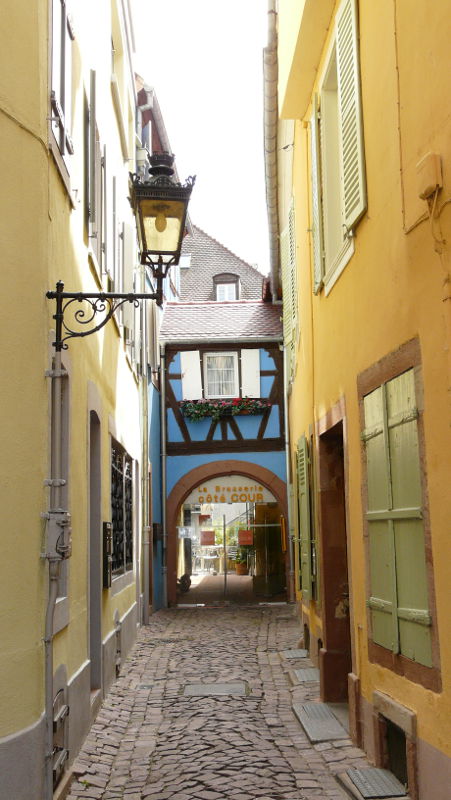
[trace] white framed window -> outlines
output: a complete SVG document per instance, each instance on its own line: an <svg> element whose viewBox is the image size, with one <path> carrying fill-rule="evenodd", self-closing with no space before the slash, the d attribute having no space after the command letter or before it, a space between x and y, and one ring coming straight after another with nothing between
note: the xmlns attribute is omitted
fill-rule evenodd
<svg viewBox="0 0 451 800"><path fill-rule="evenodd" d="M335 24L335 35L329 52L318 95L314 96L312 117L310 124L312 200L312 231L314 278L314 292L318 293L324 285L326 295L330 291L354 252L353 230L367 208L359 71L356 0L343 0L337 12Z"/></svg>
<svg viewBox="0 0 451 800"><path fill-rule="evenodd" d="M74 34L69 13L67 0L53 0L52 9L52 68L51 91L51 127L61 155L66 157L74 152L71 136L72 118L72 42L74 38Z"/></svg>
<svg viewBox="0 0 451 800"><path fill-rule="evenodd" d="M239 396L238 363L238 356L237 352L228 352L224 353L205 353L203 360L204 368L204 396L207 398L220 398L235 397Z"/></svg>
<svg viewBox="0 0 451 800"><path fill-rule="evenodd" d="M224 301L233 301L239 299L240 291L240 281L238 275L231 273L221 273L216 275L213 277L214 289L214 294L215 300L219 302Z"/></svg>
<svg viewBox="0 0 451 800"><path fill-rule="evenodd" d="M233 282L234 283L220 283L216 284L216 301L232 301L237 299L237 283Z"/></svg>

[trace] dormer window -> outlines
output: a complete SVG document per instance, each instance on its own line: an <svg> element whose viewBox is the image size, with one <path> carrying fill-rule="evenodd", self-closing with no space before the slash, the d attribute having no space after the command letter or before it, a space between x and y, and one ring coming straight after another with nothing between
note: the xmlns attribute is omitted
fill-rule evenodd
<svg viewBox="0 0 451 800"><path fill-rule="evenodd" d="M213 279L214 283L215 296L215 300L219 302L224 301L233 301L239 299L239 278L237 275L228 273L215 275Z"/></svg>

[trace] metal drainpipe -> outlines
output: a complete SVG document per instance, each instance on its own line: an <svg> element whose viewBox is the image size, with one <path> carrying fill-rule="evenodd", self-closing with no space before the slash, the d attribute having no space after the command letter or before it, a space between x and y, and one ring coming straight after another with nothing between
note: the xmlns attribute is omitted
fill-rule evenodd
<svg viewBox="0 0 451 800"><path fill-rule="evenodd" d="M45 800L52 800L53 796L53 640L54 612L57 598L60 573L61 558L49 553L47 557L49 568L49 590L45 621L44 647L45 651L45 781L44 786ZM52 465L50 483L50 512L61 509L61 444L62 428L61 405L62 392L61 387L61 353L56 351L51 375L52 385Z"/></svg>
<svg viewBox="0 0 451 800"><path fill-rule="evenodd" d="M287 496L287 505L288 519L287 517L288 531L289 573L289 602L295 602L294 561L294 534L292 526L292 516L291 497ZM288 417L288 394L287 377L285 368L286 358L286 348L284 344L282 350L283 354L284 372L284 409L285 431L285 449L286 465L287 487L290 487L291 464L290 453L290 443Z"/></svg>
<svg viewBox="0 0 451 800"><path fill-rule="evenodd" d="M277 23L276 0L268 0L268 36L267 45L263 51L264 99L264 147L266 198L269 232L271 287L273 299L278 298L279 288L279 267L280 263L279 244L278 187L277 141L278 109L277 87L278 79L277 38Z"/></svg>
<svg viewBox="0 0 451 800"><path fill-rule="evenodd" d="M150 536L149 513L149 473L148 466L149 456L148 395L147 342L148 337L147 322L147 307L146 303L141 303L141 313L142 317L141 334L142 404L142 531L143 553L143 625L149 625L150 593ZM146 292L146 266L142 264L141 273L141 293Z"/></svg>
<svg viewBox="0 0 451 800"><path fill-rule="evenodd" d="M163 582L163 607L167 608L168 602L167 579L167 534L166 525L167 521L166 504L167 479L166 472L167 465L166 442L166 388L165 384L166 374L166 367L165 344L160 344L160 372L161 390L160 399L161 429L160 433L161 437L161 466L162 522L163 544L162 564Z"/></svg>

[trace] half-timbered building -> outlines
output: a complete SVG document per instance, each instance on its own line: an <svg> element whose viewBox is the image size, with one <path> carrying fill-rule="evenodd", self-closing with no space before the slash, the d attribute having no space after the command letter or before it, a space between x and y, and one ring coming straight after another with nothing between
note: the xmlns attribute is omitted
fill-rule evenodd
<svg viewBox="0 0 451 800"><path fill-rule="evenodd" d="M192 499L207 503L257 502L254 520L257 541L259 512L268 518L268 503L257 503L264 490L275 522L271 540L277 542L278 556L269 568L270 595L286 587L287 564L286 549L283 537L286 512L284 413L282 334L280 306L262 300L263 277L256 269L235 256L195 227L193 238L198 242L185 244L185 256L181 263L181 295L185 301L167 304L160 333L162 345L162 368L164 376L164 448L163 458L166 483L167 582L169 603L176 603L178 531L183 521L183 504ZM201 296L209 299L196 300L190 290L190 279L196 273ZM253 580L258 586L258 565ZM253 299L240 299L244 294Z"/></svg>

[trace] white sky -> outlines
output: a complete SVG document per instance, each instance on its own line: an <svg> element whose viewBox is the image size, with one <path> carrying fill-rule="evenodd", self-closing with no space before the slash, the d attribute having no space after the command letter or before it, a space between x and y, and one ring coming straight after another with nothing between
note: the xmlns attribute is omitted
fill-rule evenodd
<svg viewBox="0 0 451 800"><path fill-rule="evenodd" d="M144 81L155 88L182 183L191 174L198 175L189 206L191 221L248 262L257 265L264 274L268 273L268 241L263 152L263 50L267 37L267 0L132 0L136 46L135 66Z"/></svg>

